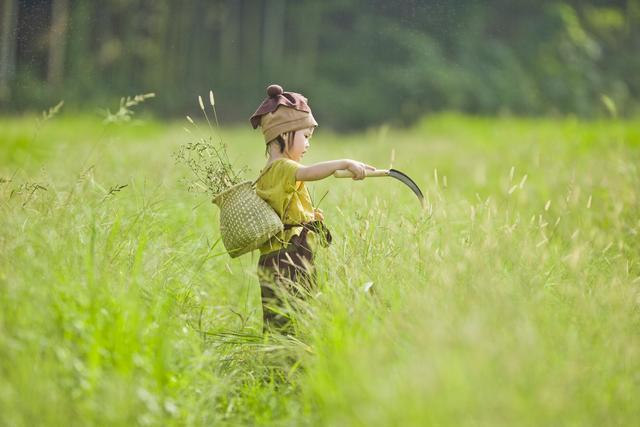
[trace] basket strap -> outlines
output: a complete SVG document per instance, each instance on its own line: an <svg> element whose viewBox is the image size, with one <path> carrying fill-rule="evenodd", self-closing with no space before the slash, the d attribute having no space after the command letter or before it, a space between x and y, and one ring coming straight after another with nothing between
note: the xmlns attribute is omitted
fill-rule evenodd
<svg viewBox="0 0 640 427"><path fill-rule="evenodd" d="M271 167L274 163L273 161L271 164L270 164L262 170L260 174L252 183L252 187L255 187L258 181Z"/></svg>

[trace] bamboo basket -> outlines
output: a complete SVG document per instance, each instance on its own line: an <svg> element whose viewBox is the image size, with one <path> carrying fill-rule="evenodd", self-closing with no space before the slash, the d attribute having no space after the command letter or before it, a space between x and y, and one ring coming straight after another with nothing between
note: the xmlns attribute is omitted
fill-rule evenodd
<svg viewBox="0 0 640 427"><path fill-rule="evenodd" d="M220 209L220 231L224 246L232 259L256 249L276 234L283 230L283 224L279 216L270 205L256 194L254 182L247 181L229 188L215 197L213 201Z"/></svg>

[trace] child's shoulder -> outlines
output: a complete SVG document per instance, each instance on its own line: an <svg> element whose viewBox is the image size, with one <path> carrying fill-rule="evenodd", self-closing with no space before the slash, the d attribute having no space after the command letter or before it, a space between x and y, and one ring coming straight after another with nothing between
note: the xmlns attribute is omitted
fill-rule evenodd
<svg viewBox="0 0 640 427"><path fill-rule="evenodd" d="M280 174L294 172L299 168L303 166L299 163L291 159L285 158L280 158L266 165L262 172L269 174Z"/></svg>
<svg viewBox="0 0 640 427"><path fill-rule="evenodd" d="M295 183L295 177L297 169L303 165L291 159L285 158L274 160L274 161L266 165L261 172L258 183L267 185L282 181Z"/></svg>
<svg viewBox="0 0 640 427"><path fill-rule="evenodd" d="M280 158L275 160L270 164L273 165L278 165L281 167L283 166L294 165L299 167L302 166L301 164L292 159L286 158ZM267 167L269 166L268 164Z"/></svg>

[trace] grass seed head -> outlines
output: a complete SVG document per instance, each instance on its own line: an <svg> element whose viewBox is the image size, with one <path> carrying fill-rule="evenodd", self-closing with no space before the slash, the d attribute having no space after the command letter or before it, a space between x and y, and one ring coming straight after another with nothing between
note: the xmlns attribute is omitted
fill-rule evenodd
<svg viewBox="0 0 640 427"><path fill-rule="evenodd" d="M528 175L526 174L525 174L522 179L520 183L519 182L519 187L522 189L527 179Z"/></svg>

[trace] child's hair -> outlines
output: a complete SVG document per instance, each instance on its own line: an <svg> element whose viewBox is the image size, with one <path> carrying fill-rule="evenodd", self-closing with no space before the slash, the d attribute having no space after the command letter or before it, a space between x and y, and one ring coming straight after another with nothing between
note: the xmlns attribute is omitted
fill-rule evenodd
<svg viewBox="0 0 640 427"><path fill-rule="evenodd" d="M274 139L272 140L266 145L265 156L268 156L269 152L269 148L272 144L277 143L279 147L281 153L286 153L292 145L297 131L290 131L279 135Z"/></svg>

